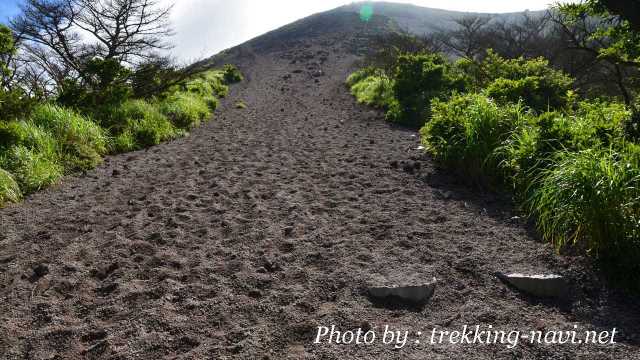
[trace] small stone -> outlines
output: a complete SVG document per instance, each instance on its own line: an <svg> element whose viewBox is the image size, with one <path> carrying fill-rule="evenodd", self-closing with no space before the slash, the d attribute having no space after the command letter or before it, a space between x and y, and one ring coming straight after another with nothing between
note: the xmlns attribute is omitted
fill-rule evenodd
<svg viewBox="0 0 640 360"><path fill-rule="evenodd" d="M32 281L35 281L48 274L49 273L49 269L47 265L42 264L38 264L31 270L33 270Z"/></svg>
<svg viewBox="0 0 640 360"><path fill-rule="evenodd" d="M115 177L119 176L120 175L120 171L116 169L115 168L112 172L112 176Z"/></svg>
<svg viewBox="0 0 640 360"><path fill-rule="evenodd" d="M537 297L541 297L562 298L567 296L567 284L563 276L551 274L544 274L528 275L516 273L507 274L501 273L497 273L496 276L504 282L524 292Z"/></svg>
<svg viewBox="0 0 640 360"><path fill-rule="evenodd" d="M290 237L288 236L292 236L293 232L293 227L287 227L285 228L284 228L283 232L285 236Z"/></svg>

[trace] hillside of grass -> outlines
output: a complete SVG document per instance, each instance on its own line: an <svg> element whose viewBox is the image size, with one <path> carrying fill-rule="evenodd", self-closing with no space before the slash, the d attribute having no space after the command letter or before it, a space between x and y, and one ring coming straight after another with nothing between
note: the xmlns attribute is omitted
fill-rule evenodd
<svg viewBox="0 0 640 360"><path fill-rule="evenodd" d="M57 183L66 175L89 170L98 166L106 155L144 149L187 134L190 130L211 118L219 103L218 99L227 95L230 85L242 80L242 75L235 66L229 65L221 69L214 69L196 73L173 85L159 94L150 98L129 97L114 105L100 108L100 113L77 107L69 107L53 101L34 104L32 109L19 118L8 120L0 120L0 206L20 201L23 197Z"/></svg>

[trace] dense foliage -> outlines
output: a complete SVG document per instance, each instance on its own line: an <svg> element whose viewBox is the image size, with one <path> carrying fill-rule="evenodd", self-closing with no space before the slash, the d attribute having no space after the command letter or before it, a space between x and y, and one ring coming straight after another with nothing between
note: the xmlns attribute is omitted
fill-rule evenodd
<svg viewBox="0 0 640 360"><path fill-rule="evenodd" d="M445 98L455 91L464 91L466 86L463 76L457 72L450 62L446 60L444 56L437 54L403 54L398 57L394 72L393 91L394 98L389 107L387 117L392 121L409 126L422 126L430 115L430 101L439 98Z"/></svg>

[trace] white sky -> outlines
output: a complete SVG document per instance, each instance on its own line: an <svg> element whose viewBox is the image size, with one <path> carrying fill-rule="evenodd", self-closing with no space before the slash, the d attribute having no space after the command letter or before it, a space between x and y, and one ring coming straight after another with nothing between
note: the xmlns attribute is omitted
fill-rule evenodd
<svg viewBox="0 0 640 360"><path fill-rule="evenodd" d="M173 27L177 34L173 40L175 47L172 51L179 60L186 62L207 58L227 48L240 44L254 37L312 14L331 9L354 2L350 0L174 0L175 4L172 16ZM510 12L545 9L556 0L528 0L524 1L502 0L417 0L410 1L393 0L393 2L411 3L421 6L451 10L477 12Z"/></svg>

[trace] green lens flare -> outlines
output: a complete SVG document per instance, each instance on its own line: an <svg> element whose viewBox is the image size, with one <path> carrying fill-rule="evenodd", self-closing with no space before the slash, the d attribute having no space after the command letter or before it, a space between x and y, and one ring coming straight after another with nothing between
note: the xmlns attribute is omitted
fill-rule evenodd
<svg viewBox="0 0 640 360"><path fill-rule="evenodd" d="M360 11L360 16L361 20L365 22L369 22L372 17L374 13L374 9L372 5L363 5Z"/></svg>

